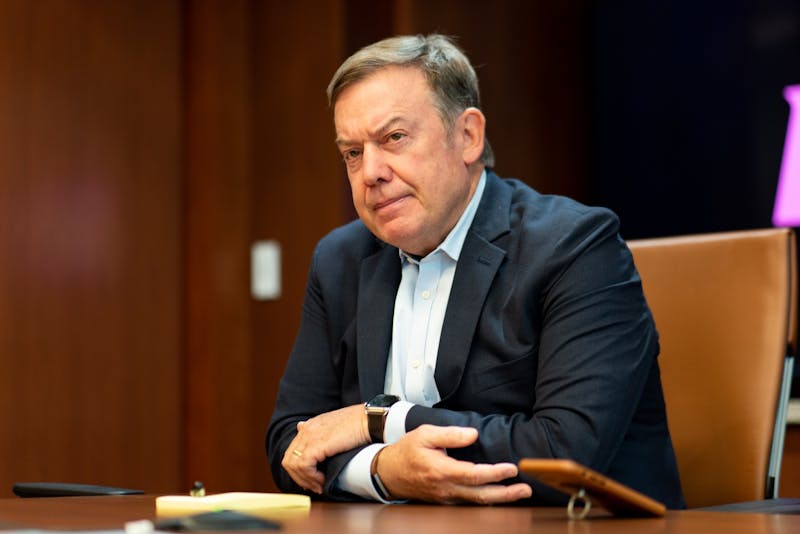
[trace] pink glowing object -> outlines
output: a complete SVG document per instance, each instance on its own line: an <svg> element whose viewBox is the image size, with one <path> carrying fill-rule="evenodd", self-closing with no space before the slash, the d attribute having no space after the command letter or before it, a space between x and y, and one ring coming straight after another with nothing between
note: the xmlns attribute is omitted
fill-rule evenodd
<svg viewBox="0 0 800 534"><path fill-rule="evenodd" d="M787 226L800 226L800 85L794 85L785 87L783 94L790 107L790 111L780 173L773 214L773 224L778 227Z"/></svg>

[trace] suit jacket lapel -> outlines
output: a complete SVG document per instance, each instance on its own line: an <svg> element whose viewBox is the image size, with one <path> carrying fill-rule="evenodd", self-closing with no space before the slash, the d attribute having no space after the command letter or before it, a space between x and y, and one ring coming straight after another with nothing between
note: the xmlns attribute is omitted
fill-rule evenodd
<svg viewBox="0 0 800 534"><path fill-rule="evenodd" d="M386 245L378 252L362 261L360 273L356 328L357 342L357 357L359 377L359 387L363 398L367 400L382 392L384 387L388 355L391 339L395 298L401 275L401 265L397 248Z"/></svg>
<svg viewBox="0 0 800 534"><path fill-rule="evenodd" d="M488 170L486 187L474 219L466 238L459 258L441 333L435 373L435 378L442 401L454 393L460 382L472 342L472 336L465 336L464 332L474 332L486 297L495 275L505 256L505 250L491 242L510 230L509 215L512 190L492 172Z"/></svg>

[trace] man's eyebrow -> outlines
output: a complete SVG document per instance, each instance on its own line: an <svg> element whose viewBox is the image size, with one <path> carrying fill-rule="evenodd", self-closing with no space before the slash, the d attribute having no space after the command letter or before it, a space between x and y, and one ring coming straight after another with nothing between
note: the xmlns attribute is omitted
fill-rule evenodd
<svg viewBox="0 0 800 534"><path fill-rule="evenodd" d="M389 130L395 127L399 123L404 122L405 119L399 116L395 116L390 118L380 126L368 134L369 138L378 138L384 135ZM357 142L338 137L335 140L335 144L341 147L355 144Z"/></svg>
<svg viewBox="0 0 800 534"><path fill-rule="evenodd" d="M337 137L334 141L336 145L340 147L353 145L355 143L351 141L346 139L341 138L337 136Z"/></svg>

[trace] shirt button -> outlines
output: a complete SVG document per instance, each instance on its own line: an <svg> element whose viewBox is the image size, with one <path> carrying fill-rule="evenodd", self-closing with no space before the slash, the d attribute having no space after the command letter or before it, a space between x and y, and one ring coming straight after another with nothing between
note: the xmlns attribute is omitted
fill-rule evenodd
<svg viewBox="0 0 800 534"><path fill-rule="evenodd" d="M430 291L426 290L422 292L422 298L426 300L428 300L429 299L431 295Z"/></svg>
<svg viewBox="0 0 800 534"><path fill-rule="evenodd" d="M421 362L419 360L415 360L411 362L411 366L413 369L417 369L421 366Z"/></svg>

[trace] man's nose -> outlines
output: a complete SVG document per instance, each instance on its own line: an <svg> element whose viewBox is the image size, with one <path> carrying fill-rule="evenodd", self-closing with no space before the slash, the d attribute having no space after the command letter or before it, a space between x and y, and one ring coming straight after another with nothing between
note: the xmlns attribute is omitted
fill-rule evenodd
<svg viewBox="0 0 800 534"><path fill-rule="evenodd" d="M391 172L386 160L385 155L379 146L369 143L363 147L362 160L363 175L365 182L369 185L373 185L381 181L385 181L390 180Z"/></svg>

